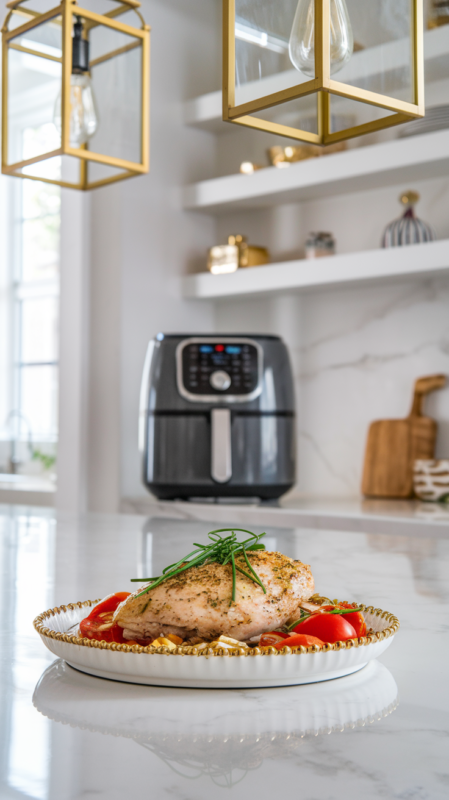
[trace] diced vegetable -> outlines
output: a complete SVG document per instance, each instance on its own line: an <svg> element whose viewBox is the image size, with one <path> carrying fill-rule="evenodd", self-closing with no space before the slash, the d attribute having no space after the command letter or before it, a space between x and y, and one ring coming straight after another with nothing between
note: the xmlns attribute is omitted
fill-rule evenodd
<svg viewBox="0 0 449 800"><path fill-rule="evenodd" d="M169 639L169 640L177 646L181 645L183 643L183 639L180 637L173 634L168 634L165 638Z"/></svg>
<svg viewBox="0 0 449 800"><path fill-rule="evenodd" d="M275 646L279 643L289 638L290 634L274 631L276 632L264 633L260 638L259 643L259 647L264 647Z"/></svg>
<svg viewBox="0 0 449 800"><path fill-rule="evenodd" d="M314 645L322 646L325 642L315 636L311 635L301 634L294 634L283 640L274 645L276 649L280 650L284 647L296 647L301 646L308 647Z"/></svg>
<svg viewBox="0 0 449 800"><path fill-rule="evenodd" d="M211 642L204 642L197 645L198 649L201 650L208 648L216 649L219 648L228 649L230 650L238 648L248 648L247 644L238 640L228 637L222 635L217 639Z"/></svg>
<svg viewBox="0 0 449 800"><path fill-rule="evenodd" d="M167 647L171 650L177 649L175 648L178 646L169 639L164 637L159 637L152 642L152 646L155 647Z"/></svg>

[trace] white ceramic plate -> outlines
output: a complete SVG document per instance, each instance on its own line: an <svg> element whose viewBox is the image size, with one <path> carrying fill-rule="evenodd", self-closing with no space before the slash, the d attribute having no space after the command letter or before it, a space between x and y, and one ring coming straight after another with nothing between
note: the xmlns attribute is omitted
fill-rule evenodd
<svg viewBox="0 0 449 800"><path fill-rule="evenodd" d="M318 647L277 650L273 648L199 652L193 647L180 647L173 651L161 648L120 645L79 638L66 633L86 616L88 608L100 601L88 601L48 610L35 619L34 625L48 649L78 670L99 677L139 684L193 688L255 688L293 685L318 682L345 676L360 670L370 661L381 655L391 643L399 627L398 619L388 612L361 605L368 629L372 628L373 633L364 638Z"/></svg>

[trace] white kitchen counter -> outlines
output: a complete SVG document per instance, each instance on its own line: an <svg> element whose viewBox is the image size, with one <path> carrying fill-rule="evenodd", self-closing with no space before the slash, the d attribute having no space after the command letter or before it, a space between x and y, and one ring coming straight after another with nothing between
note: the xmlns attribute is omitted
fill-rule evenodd
<svg viewBox="0 0 449 800"><path fill-rule="evenodd" d="M180 690L120 684L84 675L53 659L32 628L33 617L44 609L129 588L129 579L145 572L158 574L161 568L189 551L192 542L205 539L209 521L165 517L115 516L92 515L79 519L47 509L0 508L0 799L75 800L120 800L129 796L186 800L268 798L282 794L307 800L443 800L448 794L449 694L447 690L449 537L446 525L434 524L422 533L418 525L391 534L365 531L365 523L353 521L352 531L289 525L268 527L269 546L311 564L318 590L329 596L373 604L397 614L403 627L382 659L352 676L322 684L266 690ZM227 521L237 524L233 509L226 508ZM215 520L221 526L224 508L218 507Z"/></svg>
<svg viewBox="0 0 449 800"><path fill-rule="evenodd" d="M422 502L415 500L366 500L362 498L346 499L331 498L313 499L301 499L291 494L277 502L238 503L240 504L207 502L158 501L149 494L147 499L123 499L121 506L123 512L209 522L232 522L248 526L252 525L290 527L351 531L431 535L436 526L443 527L449 532L449 504Z"/></svg>
<svg viewBox="0 0 449 800"><path fill-rule="evenodd" d="M52 507L54 503L56 490L56 486L55 482L45 477L16 474L0 473L0 504L9 504L30 505L44 507Z"/></svg>

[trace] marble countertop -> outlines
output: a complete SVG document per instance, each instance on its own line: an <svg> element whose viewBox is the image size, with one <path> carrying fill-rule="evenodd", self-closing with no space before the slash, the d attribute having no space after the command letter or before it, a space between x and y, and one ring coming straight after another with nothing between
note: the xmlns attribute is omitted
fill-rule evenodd
<svg viewBox="0 0 449 800"><path fill-rule="evenodd" d="M125 499L121 502L123 512L209 522L226 522L230 519L243 525L272 525L283 528L304 527L329 530L358 531L420 535L432 535L435 527L442 528L449 534L449 504L424 502L416 500L391 500L354 498L350 499L328 498L303 499L291 493L279 501L267 502L242 502L237 504L224 502L206 502L158 501L148 493L147 498Z"/></svg>
<svg viewBox="0 0 449 800"><path fill-rule="evenodd" d="M50 507L54 505L54 501L56 490L56 483L47 477L43 477L35 475L28 475L4 473L0 473L0 504L22 504Z"/></svg>
<svg viewBox="0 0 449 800"><path fill-rule="evenodd" d="M0 798L51 800L120 800L127 796L191 800L231 796L235 800L251 797L270 798L282 791L309 800L442 800L448 796L449 694L447 690L449 563L449 539L445 526L435 525L431 536L419 531L388 534L363 529L339 530L287 526L267 528L268 546L311 564L318 590L329 596L373 604L396 614L402 629L382 658L352 676L320 684L265 690L191 690L156 688L116 683L83 675L53 658L32 628L32 619L44 609L129 588L129 577L144 573L154 574L190 549L191 542L204 539L209 528L206 520L155 517L90 515L80 518L55 514L51 509L0 508ZM235 524L232 508L226 521Z"/></svg>

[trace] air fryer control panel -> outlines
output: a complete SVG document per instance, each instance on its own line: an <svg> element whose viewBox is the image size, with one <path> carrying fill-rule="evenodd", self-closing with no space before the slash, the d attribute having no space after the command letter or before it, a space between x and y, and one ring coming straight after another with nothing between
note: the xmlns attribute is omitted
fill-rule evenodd
<svg viewBox="0 0 449 800"><path fill-rule="evenodd" d="M257 396L260 392L262 364L262 353L258 344L246 339L213 339L209 340L196 338L181 343L178 348L178 388L181 394L188 399L196 401L215 402L221 398L229 402L247 401Z"/></svg>

